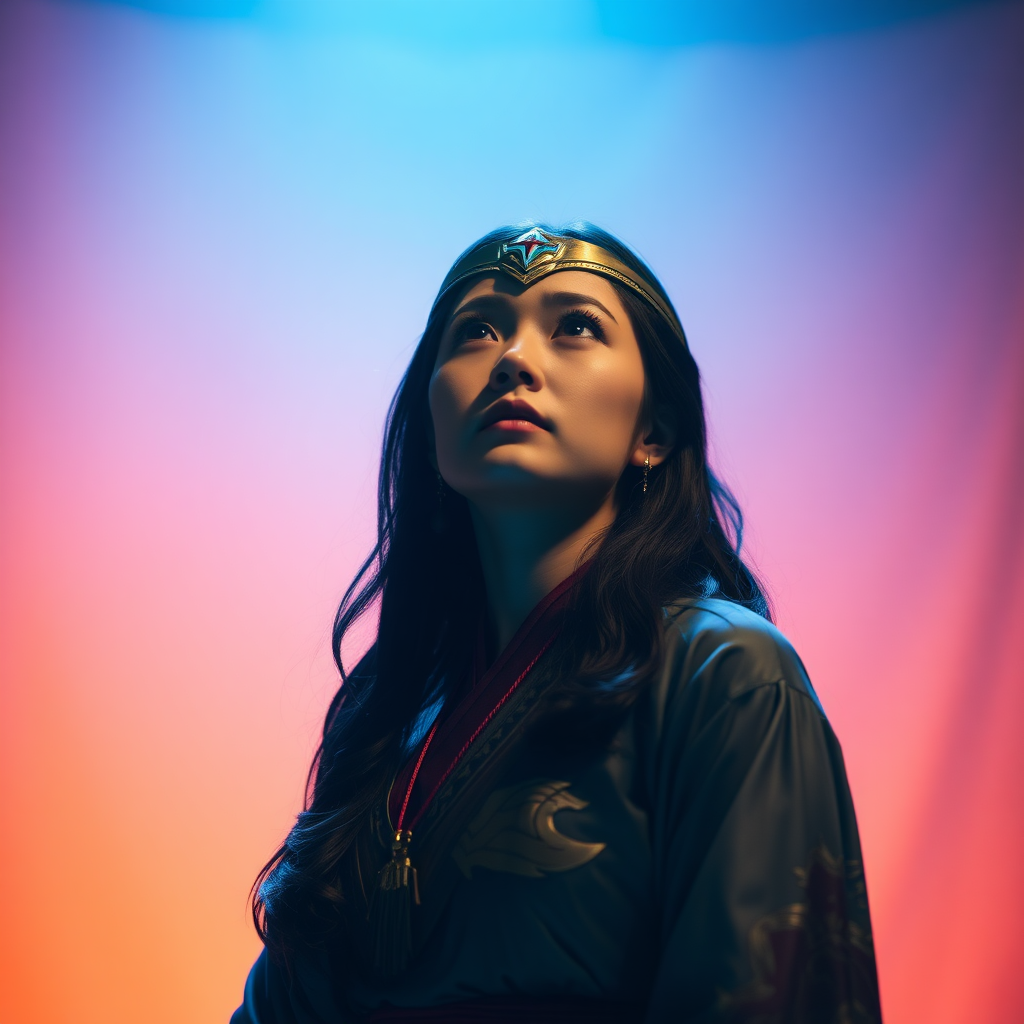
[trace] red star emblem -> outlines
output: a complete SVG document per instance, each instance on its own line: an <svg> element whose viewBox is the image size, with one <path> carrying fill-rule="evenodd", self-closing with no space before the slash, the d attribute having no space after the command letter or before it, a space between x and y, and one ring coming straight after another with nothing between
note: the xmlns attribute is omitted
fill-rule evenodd
<svg viewBox="0 0 1024 1024"><path fill-rule="evenodd" d="M533 228L519 236L511 242L503 244L502 249L504 254L515 255L522 264L524 268L528 268L536 256L548 252L558 252L559 244L553 241L537 228Z"/></svg>

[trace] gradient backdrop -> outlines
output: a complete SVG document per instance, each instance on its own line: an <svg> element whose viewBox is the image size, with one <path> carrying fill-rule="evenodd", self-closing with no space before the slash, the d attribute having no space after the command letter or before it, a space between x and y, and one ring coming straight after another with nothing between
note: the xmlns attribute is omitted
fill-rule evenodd
<svg viewBox="0 0 1024 1024"><path fill-rule="evenodd" d="M203 1024L227 1019L258 946L245 910L248 886L299 810L304 775L335 679L327 639L333 609L370 540L375 467L383 415L448 263L471 239L503 221L586 217L618 233L647 257L676 301L706 379L718 466L745 503L751 552L772 585L782 626L802 653L845 750L862 829L886 1015L890 1024L1017 1024L1024 1019L1024 742L1024 5L936 3L477 3L5 0L0 5L0 311L2 906L0 1020L5 1024Z"/></svg>

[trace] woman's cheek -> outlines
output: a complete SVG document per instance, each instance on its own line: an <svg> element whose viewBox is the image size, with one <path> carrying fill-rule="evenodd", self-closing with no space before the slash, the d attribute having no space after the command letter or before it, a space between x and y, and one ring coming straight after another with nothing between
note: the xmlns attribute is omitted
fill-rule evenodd
<svg viewBox="0 0 1024 1024"><path fill-rule="evenodd" d="M632 372L632 367L615 368L589 380L579 380L576 392L577 413L574 418L580 426L585 425L582 436L600 440L605 453L610 454L632 449L643 398L643 378Z"/></svg>
<svg viewBox="0 0 1024 1024"><path fill-rule="evenodd" d="M455 456L462 425L466 414L464 403L460 401L460 393L450 375L440 371L432 380L428 395L428 402L434 428L435 442L439 461L448 462Z"/></svg>

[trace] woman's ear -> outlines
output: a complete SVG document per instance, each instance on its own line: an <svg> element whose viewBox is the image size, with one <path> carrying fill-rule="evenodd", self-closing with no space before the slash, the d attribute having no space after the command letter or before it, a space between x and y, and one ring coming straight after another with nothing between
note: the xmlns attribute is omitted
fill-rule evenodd
<svg viewBox="0 0 1024 1024"><path fill-rule="evenodd" d="M630 464L638 467L647 464L655 466L662 462L671 454L677 439L676 421L669 408L663 405L655 408L644 427L644 433L635 447L630 459Z"/></svg>

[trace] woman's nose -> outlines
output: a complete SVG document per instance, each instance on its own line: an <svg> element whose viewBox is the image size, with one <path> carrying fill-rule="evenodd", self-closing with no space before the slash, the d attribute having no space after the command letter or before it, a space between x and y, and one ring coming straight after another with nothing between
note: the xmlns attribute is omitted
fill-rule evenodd
<svg viewBox="0 0 1024 1024"><path fill-rule="evenodd" d="M511 368L505 365L503 361L496 366L491 376L492 387L499 388L508 387L509 383L514 380L517 387L520 383L529 387L533 385L535 380L534 376L525 367Z"/></svg>
<svg viewBox="0 0 1024 1024"><path fill-rule="evenodd" d="M522 385L532 389L539 385L540 377L539 369L519 341L505 349L490 373L490 386L497 390L509 390Z"/></svg>

